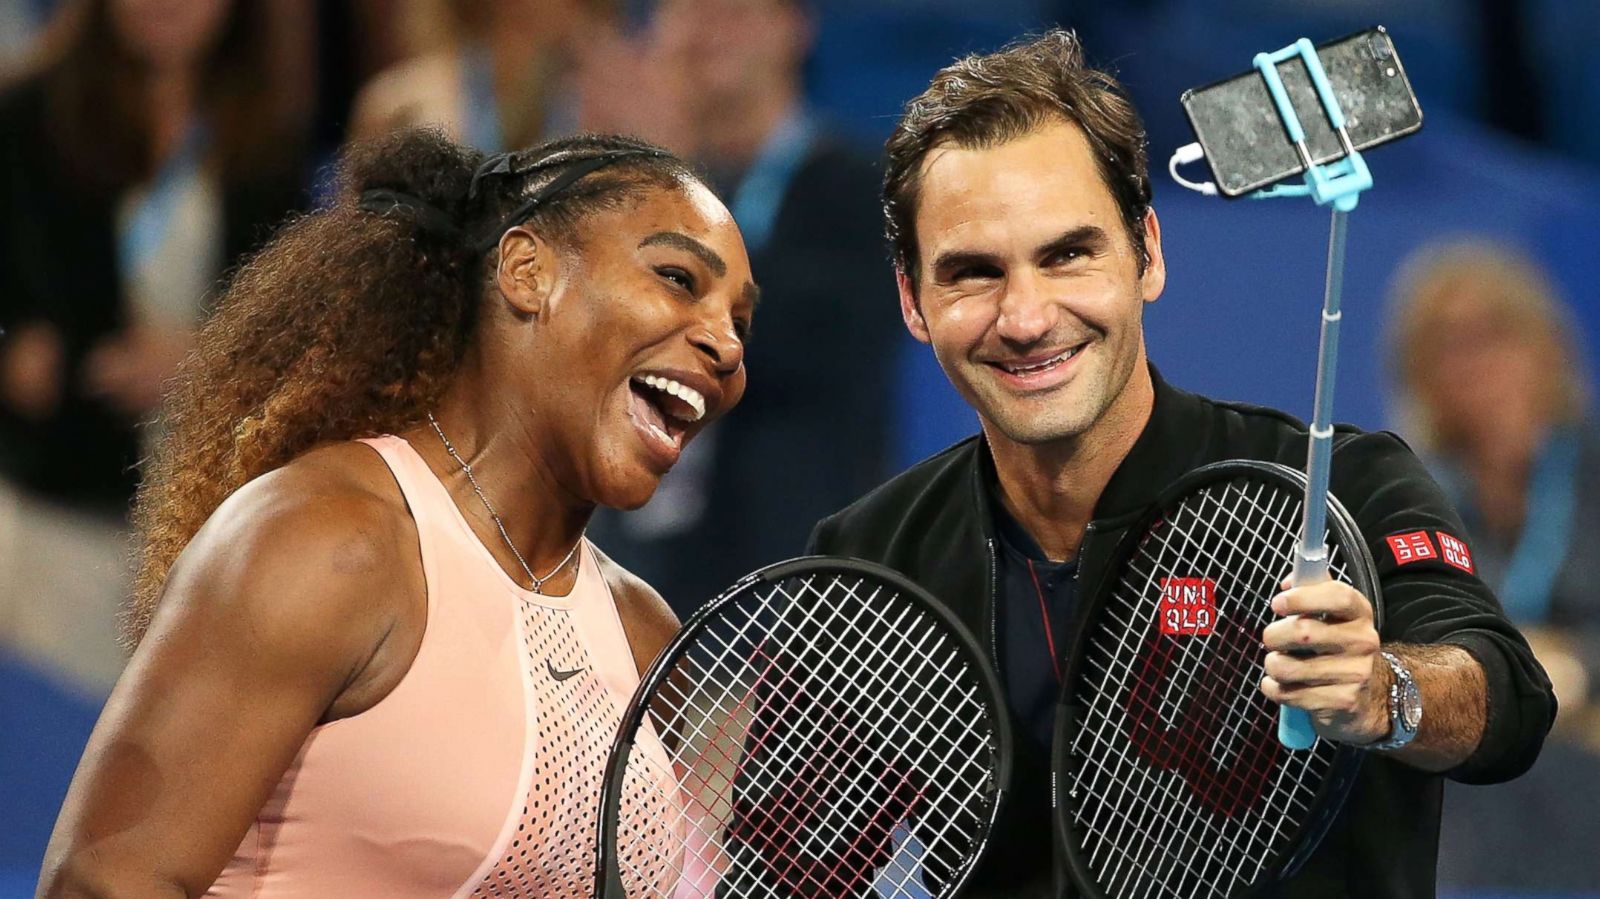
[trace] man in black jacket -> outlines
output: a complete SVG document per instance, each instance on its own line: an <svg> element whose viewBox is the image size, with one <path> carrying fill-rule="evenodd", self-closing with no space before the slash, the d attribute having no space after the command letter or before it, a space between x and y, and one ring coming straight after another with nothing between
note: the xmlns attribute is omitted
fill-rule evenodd
<svg viewBox="0 0 1600 899"><path fill-rule="evenodd" d="M992 653L1017 727L1017 770L990 851L967 896L1070 895L1053 870L1048 759L1056 693L1078 599L1092 594L1121 531L1176 477L1203 464L1233 457L1305 464L1305 426L1274 410L1216 402L1164 384L1145 357L1141 311L1166 285L1159 224L1150 202L1142 125L1112 78L1086 67L1072 35L1054 32L1007 50L955 62L910 104L889 143L884 199L906 327L933 351L955 387L978 412L983 433L923 462L816 526L812 551L878 560L907 574L954 608ZM1473 784L1510 779L1531 766L1553 717L1554 700L1544 673L1475 572L1460 522L1416 458L1396 437L1342 428L1336 436L1331 489L1356 518L1378 564L1387 615L1380 635L1365 597L1335 581L1288 590L1273 600L1282 618L1263 631L1266 697L1309 711L1320 736L1373 750L1347 805L1311 860L1281 891L1287 896L1433 896L1442 775Z"/></svg>

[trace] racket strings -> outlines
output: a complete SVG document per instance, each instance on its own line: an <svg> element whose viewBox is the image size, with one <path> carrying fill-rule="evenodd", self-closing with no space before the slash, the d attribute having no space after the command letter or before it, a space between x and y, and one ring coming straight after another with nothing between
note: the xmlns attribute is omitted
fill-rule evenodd
<svg viewBox="0 0 1600 899"><path fill-rule="evenodd" d="M907 683L915 684L919 679L913 675L912 677L908 678ZM876 637L864 636L863 639L876 639ZM870 684L866 685L869 687L882 686L877 684ZM785 772L786 775L789 772Z"/></svg>
<svg viewBox="0 0 1600 899"><path fill-rule="evenodd" d="M691 712L702 721L719 720L709 715L710 710L700 705L696 693L686 697L670 683L663 688L663 693L668 693L668 705L679 713L676 721L666 723L665 728L670 732L684 721L684 712ZM754 688L745 688L740 707L747 706L770 672L776 659L762 646L757 646L751 660L763 660ZM932 662L922 644L927 642L927 637L936 633L931 629L925 629L921 643L907 642L902 651L917 657L924 663ZM734 754L726 750L731 745L736 751L739 747L739 741L723 739L714 744L717 760L729 763L734 762ZM693 672L692 682L708 682L708 671L702 667ZM860 640L880 640L885 635L875 634L865 634L858 631L856 635ZM864 676L875 682L865 685L874 688L885 687L880 678L874 679L869 670ZM947 707L953 703L953 699L946 694L935 697L936 701ZM776 692L795 686L792 677L788 682L772 685ZM730 649L726 641L716 641L717 649L725 653ZM976 688L969 687L962 697L962 701L971 700ZM737 714L719 718L724 722L739 719ZM718 666L723 674L732 673L725 663ZM898 622L890 624L891 630L898 632ZM936 740L942 739L945 735L936 733L931 736ZM910 672L910 681L916 681L916 672ZM949 686L955 686L956 681L947 679ZM942 634L936 646L944 643ZM728 736L725 731L718 734L724 738ZM940 770L939 774L957 772ZM680 697L675 701L671 701L674 694ZM782 773L789 774L794 773L785 769Z"/></svg>
<svg viewBox="0 0 1600 899"><path fill-rule="evenodd" d="M1137 818L1126 814L1118 814L1119 810L1114 804L1108 804L1100 809L1101 813L1109 812L1119 818L1120 829L1116 834L1117 840L1108 841L1098 848L1121 852L1122 861L1142 864L1141 860L1122 849L1122 843L1128 836L1127 830L1131 828L1148 839L1152 835L1147 825L1152 809L1146 805L1140 804L1141 815ZM1113 616L1116 626L1120 629L1119 640L1124 657L1130 666L1137 656L1128 652L1127 640L1147 629L1133 627L1131 620L1118 619ZM1177 798L1178 782L1167 782L1160 785L1161 798L1171 801ZM1127 764L1128 756L1125 751L1119 751L1112 759L1120 765ZM1149 561L1159 564L1163 561L1159 555L1150 556L1148 542L1145 551ZM1104 738L1104 725L1112 720L1109 715L1102 715L1102 729L1099 735ZM1115 776L1116 770L1112 769L1107 774ZM1191 746L1198 745L1198 741L1190 741ZM1188 760L1180 756L1180 762ZM1207 834L1214 837L1218 834Z"/></svg>
<svg viewBox="0 0 1600 899"><path fill-rule="evenodd" d="M1262 734L1261 739L1265 739L1263 740L1266 741L1266 745L1269 745L1270 749L1275 749L1275 745L1273 745L1269 738L1266 734ZM1254 679L1254 672L1251 672L1250 680L1253 681ZM1250 689L1251 696L1254 696L1254 689ZM1225 504L1222 509L1226 510L1227 508ZM1230 560L1220 560L1226 563ZM1189 547L1190 550L1194 549L1194 547ZM1258 786L1259 788L1259 781Z"/></svg>
<svg viewBox="0 0 1600 899"><path fill-rule="evenodd" d="M691 715L703 721L710 720L709 710L697 701L706 691L697 691L686 696L671 683L662 688L668 699L666 706L677 712L674 721L665 723L668 731L682 725ZM752 687L745 689L740 706L746 706L771 672L777 659L763 645L756 645L747 663L760 663L759 669L762 673ZM701 667L692 672L691 682L706 683L712 671L724 675L735 674L725 661L716 661L711 668ZM927 651L920 643L909 642L899 650L917 658L923 663L930 662ZM713 643L724 659L729 658L733 648L728 641L713 638L707 643ZM865 634L856 629L855 638L865 640L884 639L886 634ZM791 676L786 682L769 685L777 691L798 686ZM874 671L861 672L867 679L874 679ZM884 686L880 677L870 686L880 687ZM925 635L931 635L935 632L930 629L925 631ZM897 631L896 624L891 624L891 631ZM659 711L659 704L652 711Z"/></svg>
<svg viewBox="0 0 1600 899"><path fill-rule="evenodd" d="M691 785L693 785L692 783Z"/></svg>
<svg viewBox="0 0 1600 899"><path fill-rule="evenodd" d="M1277 753L1277 745L1270 740L1270 734L1261 733L1261 729L1256 729L1256 745L1267 748L1267 752L1259 752L1253 757L1257 760L1270 757L1269 753ZM1258 775L1258 769L1252 768L1245 770L1245 777L1251 777L1251 791L1259 796L1262 785ZM1254 560L1250 555L1239 555L1234 552L1235 558L1227 558L1223 561L1211 556L1210 560L1221 565L1237 564L1241 560ZM1251 672L1245 687L1248 691L1248 696L1253 697L1257 695L1253 688L1254 672ZM1209 792L1198 792L1203 801L1210 800L1207 805L1214 805L1214 789ZM1195 545L1186 545L1183 549L1190 553L1199 551L1203 555L1211 555L1202 547L1195 547ZM1179 759L1179 769L1184 769L1184 764L1191 759L1185 752ZM1213 699L1214 689L1209 689L1202 694L1203 699ZM1196 747L1202 745L1202 741L1191 741L1189 747ZM1195 787L1195 777L1190 777L1189 782L1190 787ZM1214 705L1203 705L1201 710L1214 709ZM1202 783L1206 772L1201 770L1197 777L1202 777ZM1205 681L1214 687L1219 681ZM1237 834L1232 842L1236 846L1238 845ZM1254 720L1261 721L1259 714ZM1156 870L1159 878L1161 871ZM1225 812L1230 809L1218 809ZM1228 509L1225 504L1222 510ZM1210 736L1210 730L1207 735ZM1237 813L1237 809L1233 810Z"/></svg>
<svg viewBox="0 0 1600 899"><path fill-rule="evenodd" d="M1122 829L1117 835L1126 840L1126 830L1129 826L1143 830L1145 825L1149 809L1145 808L1146 815L1142 816L1136 820L1125 818L1120 822ZM1167 785L1167 789L1163 789L1163 795L1170 799L1172 795L1171 785ZM1112 843L1112 848L1119 848L1119 844ZM1162 767L1166 767L1170 765L1169 759ZM1148 752L1148 747L1141 747L1144 751ZM1123 859L1137 862L1136 858L1132 859ZM1180 763L1186 760L1180 757ZM1140 710L1134 709L1135 713Z"/></svg>
<svg viewBox="0 0 1600 899"><path fill-rule="evenodd" d="M629 896L852 896L929 897L975 853L992 804L995 736L973 671L931 614L879 584L851 577L796 578L752 591L723 607L721 619L701 631L647 706L651 732L661 735L662 754L632 751L677 782L681 800L663 825L680 834L684 848L673 889L659 889L646 870L628 871L638 855L629 844L648 842L648 821L623 815L618 822L618 860Z"/></svg>
<svg viewBox="0 0 1600 899"><path fill-rule="evenodd" d="M718 735L720 739L712 742L701 754L710 756L713 762L719 762L725 765L732 764L739 749L740 740L736 738L729 740L725 727ZM715 789L716 785L708 783L706 779L692 773L685 778L685 785L693 792L705 792L708 787ZM681 700L677 707L680 712L689 709L695 709L697 715L701 715L703 720L714 720L706 714L706 709L691 699ZM758 688L764 676L771 671L773 658L758 646L755 658L767 657L760 670L763 674L755 679ZM786 765L782 773L790 784L805 777L808 772L790 770ZM747 688L740 706L748 705L748 701L755 693ZM739 719L739 714L719 716L725 721ZM705 682L704 671L699 671L695 681ZM841 748L835 739L833 749ZM786 685L779 684L779 690ZM726 818L724 813L718 818Z"/></svg>
<svg viewBox="0 0 1600 899"><path fill-rule="evenodd" d="M1204 488L1169 509L1144 540L1120 578L1087 645L1078 696L1084 708L1071 749L1072 770L1065 783L1090 874L1109 897L1227 896L1238 886L1253 883L1271 859L1272 849L1299 829L1331 765L1334 749L1324 742L1305 753L1287 753L1275 741L1275 706L1259 693L1263 656L1259 633L1273 618L1268 601L1292 566L1301 496L1244 478ZM1204 628L1163 634L1163 598L1178 580L1210 590L1212 613ZM1348 581L1335 549L1333 576Z"/></svg>

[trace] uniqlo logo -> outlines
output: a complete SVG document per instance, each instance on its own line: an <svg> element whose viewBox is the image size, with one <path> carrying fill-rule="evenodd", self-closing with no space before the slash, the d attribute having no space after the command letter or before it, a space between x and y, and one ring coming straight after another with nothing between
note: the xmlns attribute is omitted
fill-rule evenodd
<svg viewBox="0 0 1600 899"><path fill-rule="evenodd" d="M1397 564L1402 565L1422 561L1438 559L1438 553L1426 531L1419 530L1411 532L1392 535L1386 538Z"/></svg>
<svg viewBox="0 0 1600 899"><path fill-rule="evenodd" d="M1449 534L1439 531L1436 535L1443 560L1449 564L1468 573L1475 573L1470 551L1464 542Z"/></svg>
<svg viewBox="0 0 1600 899"><path fill-rule="evenodd" d="M1213 632L1217 618L1215 604L1215 582L1205 578L1184 578L1166 577L1161 583L1160 633L1167 635L1209 635Z"/></svg>

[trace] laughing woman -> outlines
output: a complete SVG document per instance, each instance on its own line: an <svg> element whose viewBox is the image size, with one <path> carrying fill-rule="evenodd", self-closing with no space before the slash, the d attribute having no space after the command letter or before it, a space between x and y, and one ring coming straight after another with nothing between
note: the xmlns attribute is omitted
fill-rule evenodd
<svg viewBox="0 0 1600 899"><path fill-rule="evenodd" d="M430 133L409 132L352 154L340 203L291 225L236 277L167 402L166 435L140 492L141 572L128 626L135 653L94 731L48 848L41 887L44 896L589 896L598 780L621 707L677 623L655 591L609 562L582 535L593 508L643 505L691 437L738 402L744 388L743 345L755 296L746 253L730 214L679 160L624 138L580 137L485 160ZM637 815L676 798L638 774L628 792Z"/></svg>

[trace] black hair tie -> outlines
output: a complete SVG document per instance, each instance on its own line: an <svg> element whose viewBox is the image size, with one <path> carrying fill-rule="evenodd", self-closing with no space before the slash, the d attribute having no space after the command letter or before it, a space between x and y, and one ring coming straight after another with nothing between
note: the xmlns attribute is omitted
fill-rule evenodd
<svg viewBox="0 0 1600 899"><path fill-rule="evenodd" d="M461 241L464 235L462 229L448 213L423 199L412 194L385 188L376 188L362 191L357 205L359 209L381 215L385 215L395 210L403 210L412 217L421 231L448 241Z"/></svg>

